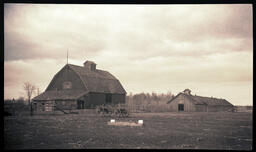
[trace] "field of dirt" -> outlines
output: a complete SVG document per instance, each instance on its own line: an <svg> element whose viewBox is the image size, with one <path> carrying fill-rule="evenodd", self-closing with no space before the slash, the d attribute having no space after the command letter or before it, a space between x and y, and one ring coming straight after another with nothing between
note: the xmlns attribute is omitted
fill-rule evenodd
<svg viewBox="0 0 256 152"><path fill-rule="evenodd" d="M135 122L142 118L144 122L144 126L140 127L136 126L132 127L128 126L114 126L108 125L108 121L110 121L111 117L101 117L95 114L91 113L59 115L41 115L17 117L10 116L4 118L4 149L92 149L103 149L107 148L116 149L189 149L214 149L237 150L252 150L252 113L187 113L134 113L128 118L124 118L116 119L116 121L131 121Z"/></svg>

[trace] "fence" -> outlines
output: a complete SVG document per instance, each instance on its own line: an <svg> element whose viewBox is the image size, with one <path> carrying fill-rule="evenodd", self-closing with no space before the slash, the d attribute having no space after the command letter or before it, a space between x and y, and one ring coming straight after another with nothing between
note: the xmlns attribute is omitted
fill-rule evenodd
<svg viewBox="0 0 256 152"><path fill-rule="evenodd" d="M139 105L131 104L127 104L125 105L127 109L131 112L135 113L146 112L166 112L170 111L170 110L167 104L161 103L154 103L152 104L143 104Z"/></svg>
<svg viewBox="0 0 256 152"><path fill-rule="evenodd" d="M30 106L20 102L21 103L17 102L13 102L15 103L4 103L4 111L9 113L13 116L17 116L30 115Z"/></svg>

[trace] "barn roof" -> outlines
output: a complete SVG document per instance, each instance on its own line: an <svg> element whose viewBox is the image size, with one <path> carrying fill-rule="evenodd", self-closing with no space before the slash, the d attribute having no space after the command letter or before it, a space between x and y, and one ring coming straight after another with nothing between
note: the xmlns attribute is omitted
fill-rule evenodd
<svg viewBox="0 0 256 152"><path fill-rule="evenodd" d="M194 96L192 94L192 97L194 100L201 101L208 105L232 105L232 104L228 102L228 101L224 99L220 99L211 97Z"/></svg>
<svg viewBox="0 0 256 152"><path fill-rule="evenodd" d="M69 66L74 72L78 74L84 85L89 91L90 92L109 93L125 94L126 92L122 86L118 79L117 79L111 74L109 72L97 69L93 70L87 69L83 67L75 65L70 64L66 65Z"/></svg>
<svg viewBox="0 0 256 152"><path fill-rule="evenodd" d="M191 95L189 95L182 92L181 92L169 101L166 103L169 104L171 102L180 95L183 95L190 99L190 101L191 101L195 104L199 104L210 105L214 106L215 105L221 105L226 106L230 105L228 106L232 105L232 104L228 102L228 101L224 99L220 99L211 97L206 97L194 95L189 94Z"/></svg>
<svg viewBox="0 0 256 152"><path fill-rule="evenodd" d="M51 84L55 79L55 78L58 73L56 74L47 88L46 91L39 95L32 99L35 100L59 100L57 99L64 100L77 99L81 96L85 95L85 94L90 92L101 93L123 94L127 93L126 92L122 86L118 79L116 79L113 75L106 71L97 69L93 70L80 66L70 64L66 64L60 71L61 71L66 68L68 68L74 71L78 76L81 80L85 89L86 90L74 90L70 89L66 90L50 90L48 89ZM85 61L88 62L94 63L95 62L89 61Z"/></svg>
<svg viewBox="0 0 256 152"><path fill-rule="evenodd" d="M88 92L86 92L82 90L53 90L49 91L46 91L32 99L35 101L39 101L54 100L73 100L77 99L87 93Z"/></svg>

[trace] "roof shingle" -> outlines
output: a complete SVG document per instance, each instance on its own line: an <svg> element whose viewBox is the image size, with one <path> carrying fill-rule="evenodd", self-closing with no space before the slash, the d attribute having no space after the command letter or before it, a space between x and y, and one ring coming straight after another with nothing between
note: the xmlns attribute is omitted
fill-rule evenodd
<svg viewBox="0 0 256 152"><path fill-rule="evenodd" d="M117 79L107 71L99 70L97 69L92 71L83 67L75 65L69 64L67 65L76 72L79 76L84 84L84 85L89 91L90 92L110 93L112 93L125 94L126 92L122 86L118 79Z"/></svg>

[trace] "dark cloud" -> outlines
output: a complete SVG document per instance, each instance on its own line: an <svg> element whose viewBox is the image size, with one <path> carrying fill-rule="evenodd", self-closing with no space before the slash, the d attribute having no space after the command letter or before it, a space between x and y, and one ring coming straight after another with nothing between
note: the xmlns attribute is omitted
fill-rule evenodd
<svg viewBox="0 0 256 152"><path fill-rule="evenodd" d="M244 95L250 103L250 92L252 77L252 5L225 5L110 5L63 5L7 4L5 8L4 22L5 66L5 96L12 97L14 90L19 90L22 82L28 79L39 84L43 89L47 86L52 77L66 62L66 53L69 49L69 63L81 65L87 59L97 62L97 67L111 72L120 80L128 92L149 92L153 91L162 92L169 90L181 91L189 87L203 94L206 89L213 90L217 95L229 98L236 94L233 100L239 101ZM237 93L231 93L234 85ZM46 67L38 71L38 66ZM20 73L14 77L13 73ZM228 87L226 83L233 84Z"/></svg>
<svg viewBox="0 0 256 152"><path fill-rule="evenodd" d="M79 22L75 20L71 20L70 16L66 18L62 16L59 20L58 16L51 16L52 10L40 12L41 7L36 11L38 6L28 5L24 12L23 10L25 6L22 5L12 6L7 5L5 9L5 60L29 59L46 58L52 58L56 59L64 55L64 57L68 49L73 55L71 56L75 59L85 55L89 57L96 54L104 48L104 42L105 40L104 35L105 29L91 23L93 22L83 21ZM42 15L46 12L45 16Z"/></svg>
<svg viewBox="0 0 256 152"><path fill-rule="evenodd" d="M176 15L176 10L183 9L184 6L181 8L173 9L157 10L157 13L152 13L153 16L147 19L147 25L152 26L160 32L167 33L167 37L170 39L173 39L181 41L199 41L203 39L210 38L222 39L229 38L252 38L252 5L205 5L207 6L199 5L191 6L187 6L186 10L181 13Z"/></svg>
<svg viewBox="0 0 256 152"><path fill-rule="evenodd" d="M62 55L67 49L71 49L75 59L85 55L91 57L101 53L104 50L117 50L129 52L127 58L144 58L161 54L165 55L190 56L198 57L221 52L222 53L230 51L251 51L252 41L252 9L250 5L208 5L204 6L198 5L192 5L184 6L180 5L147 6L126 7L122 6L110 7L112 6L101 6L73 5L69 7L61 5L5 5L5 46L6 60L24 59L33 58L57 58ZM232 39L240 40L240 42L236 41L226 44L225 42ZM183 43L188 43L189 46L183 47ZM214 46L214 41L219 42ZM209 48L204 46L209 44Z"/></svg>

